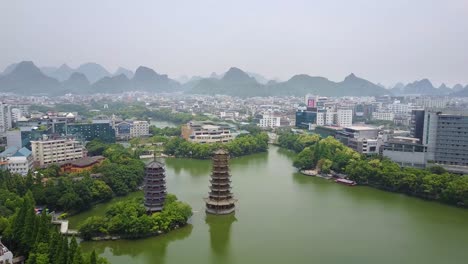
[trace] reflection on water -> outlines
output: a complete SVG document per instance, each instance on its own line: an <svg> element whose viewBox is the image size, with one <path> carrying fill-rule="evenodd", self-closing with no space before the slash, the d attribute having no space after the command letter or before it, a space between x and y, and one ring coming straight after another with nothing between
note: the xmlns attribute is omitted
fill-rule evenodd
<svg viewBox="0 0 468 264"><path fill-rule="evenodd" d="M277 149L277 153L291 161L293 161L294 157L295 157L295 153L293 151L283 148L275 148Z"/></svg>
<svg viewBox="0 0 468 264"><path fill-rule="evenodd" d="M141 255L149 262L146 263L165 263L165 259L167 248L171 242L185 239L191 234L193 227L191 224L184 227L164 235L144 239L109 241L100 241L82 242L81 246L85 252L95 250L99 255L109 250L113 256L126 256L137 257Z"/></svg>
<svg viewBox="0 0 468 264"><path fill-rule="evenodd" d="M180 175L185 172L193 176L198 176L209 175L211 170L211 160L199 160L183 158L166 158L165 161L166 167L173 170L175 175Z"/></svg>
<svg viewBox="0 0 468 264"><path fill-rule="evenodd" d="M210 243L211 249L215 256L213 263L223 263L222 259L223 260L229 258L229 253L231 230L232 223L236 222L237 220L234 214L226 215L213 215L207 214L205 219L205 223L209 225Z"/></svg>
<svg viewBox="0 0 468 264"><path fill-rule="evenodd" d="M266 153L260 153L234 158L231 159L230 162L232 166L241 167L263 166L267 165L268 159L268 153L264 152Z"/></svg>
<svg viewBox="0 0 468 264"><path fill-rule="evenodd" d="M195 177L200 176L206 176L211 174L212 164L211 160L200 160L184 158L166 158L165 163L167 168L173 170L175 175L188 174ZM242 168L249 168L253 166L260 166L268 164L268 153L259 153L257 154L235 158L232 158L230 161L231 167Z"/></svg>

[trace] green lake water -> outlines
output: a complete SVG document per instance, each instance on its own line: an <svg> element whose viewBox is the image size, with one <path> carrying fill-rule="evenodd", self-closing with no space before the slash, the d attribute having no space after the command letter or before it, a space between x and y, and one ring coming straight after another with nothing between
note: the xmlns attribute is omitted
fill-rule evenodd
<svg viewBox="0 0 468 264"><path fill-rule="evenodd" d="M234 195L239 199L235 216L207 216L204 211L203 198L207 195L211 162L186 159L166 159L168 191L177 195L181 200L189 203L195 212L188 226L165 235L145 239L99 242L85 242L81 244L84 251L95 250L113 263L182 264L186 263L203 264L218 264L231 263L246 264L267 263L272 264L345 263L349 264L378 263L424 264L435 263L468 263L468 210L461 209L366 187L348 187L318 178L309 177L298 174L291 164L293 155L288 151L271 146L268 153L258 154L231 160L231 169ZM102 204L89 211L73 217L71 221L72 227L89 215L102 215L109 204ZM135 193L130 196L138 196L142 193Z"/></svg>
<svg viewBox="0 0 468 264"><path fill-rule="evenodd" d="M169 127L173 128L171 127L177 127L177 125L176 124L169 121L157 120L151 120L150 123L150 125L153 125L159 128Z"/></svg>

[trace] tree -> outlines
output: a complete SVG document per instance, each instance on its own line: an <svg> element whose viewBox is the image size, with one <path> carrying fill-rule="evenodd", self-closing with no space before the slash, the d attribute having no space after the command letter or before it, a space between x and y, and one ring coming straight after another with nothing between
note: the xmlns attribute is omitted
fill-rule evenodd
<svg viewBox="0 0 468 264"><path fill-rule="evenodd" d="M92 264L97 264L97 258L95 250L93 250L90 256L90 260L89 263Z"/></svg>
<svg viewBox="0 0 468 264"><path fill-rule="evenodd" d="M67 262L70 264L83 264L84 262L84 261L81 251L80 247L77 247L76 251L73 258L72 262Z"/></svg>
<svg viewBox="0 0 468 264"><path fill-rule="evenodd" d="M79 254L81 254L82 253L78 252L78 244L75 237L73 236L69 245L68 254L68 263L74 263L75 256Z"/></svg>
<svg viewBox="0 0 468 264"><path fill-rule="evenodd" d="M314 167L315 165L314 161L315 157L314 155L315 155L314 151L309 147L307 147L297 155L294 159L293 163L294 167L298 168L299 169L309 169Z"/></svg>
<svg viewBox="0 0 468 264"><path fill-rule="evenodd" d="M330 173L330 170L332 165L332 161L328 159L320 159L317 164L318 169L322 172L325 173Z"/></svg>

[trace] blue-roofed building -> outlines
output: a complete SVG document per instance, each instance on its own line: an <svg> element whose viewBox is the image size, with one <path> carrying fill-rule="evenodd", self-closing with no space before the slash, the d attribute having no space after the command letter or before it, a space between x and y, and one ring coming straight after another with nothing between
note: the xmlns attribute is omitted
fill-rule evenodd
<svg viewBox="0 0 468 264"><path fill-rule="evenodd" d="M10 147L3 151L0 155L0 168L4 170L8 170L13 173L22 174L20 175L26 176L29 171L32 170L34 162L33 158L32 153L29 149L25 148Z"/></svg>

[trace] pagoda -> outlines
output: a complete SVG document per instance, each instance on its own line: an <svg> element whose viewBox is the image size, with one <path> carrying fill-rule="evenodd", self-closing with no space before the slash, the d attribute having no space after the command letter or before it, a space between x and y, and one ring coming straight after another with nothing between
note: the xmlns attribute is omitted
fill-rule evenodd
<svg viewBox="0 0 468 264"><path fill-rule="evenodd" d="M213 167L210 181L211 185L209 195L209 197L205 199L206 205L206 212L212 214L229 214L234 212L235 208L235 203L237 200L233 198L233 194L231 192L229 166L228 162L229 160L229 156L228 151L221 149L215 151L212 159L213 161Z"/></svg>
<svg viewBox="0 0 468 264"><path fill-rule="evenodd" d="M145 167L144 188L144 205L149 215L150 214L162 211L164 204L166 196L165 168L163 164L159 162L155 159L149 163Z"/></svg>

